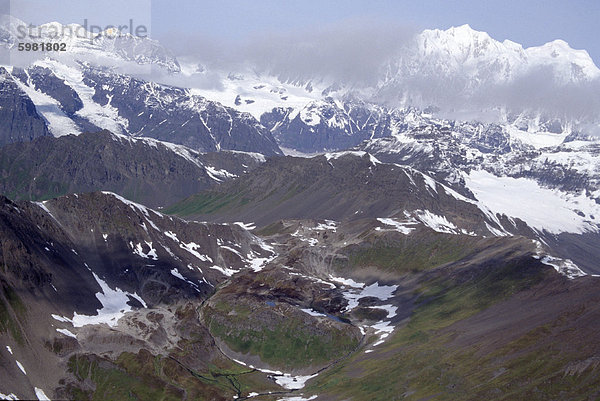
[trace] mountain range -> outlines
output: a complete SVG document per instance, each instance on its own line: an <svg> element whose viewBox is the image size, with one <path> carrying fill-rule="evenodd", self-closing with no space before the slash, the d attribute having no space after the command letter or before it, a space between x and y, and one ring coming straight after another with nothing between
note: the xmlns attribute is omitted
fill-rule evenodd
<svg viewBox="0 0 600 401"><path fill-rule="evenodd" d="M0 399L262 400L267 401L340 400L598 399L600 336L598 282L600 274L600 143L596 136L600 71L587 54L559 40L529 49L510 41L500 42L465 25L444 30L424 30L405 42L363 81L254 65L228 69L191 57L177 57L158 41L111 30L93 34L74 24L48 23L35 28L34 43L66 43L67 51L26 54L17 50L26 23L8 15L0 19L0 46L11 62L0 66Z"/></svg>

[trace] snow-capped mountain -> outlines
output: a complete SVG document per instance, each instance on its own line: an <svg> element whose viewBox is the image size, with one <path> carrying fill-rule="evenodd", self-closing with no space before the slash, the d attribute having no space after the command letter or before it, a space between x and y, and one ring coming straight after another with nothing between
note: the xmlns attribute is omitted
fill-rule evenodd
<svg viewBox="0 0 600 401"><path fill-rule="evenodd" d="M466 80L466 89L473 89L477 85L483 85L489 82L501 83L513 80L539 67L548 66L555 72L555 77L562 82L590 81L599 77L600 72L589 55L585 50L574 50L563 40L556 40L537 47L524 48L520 44L507 40L500 42L490 37L487 33L474 30L468 24L446 30L425 30L416 37L416 45L408 52L392 62L391 66L397 68L390 80L402 79L408 76L421 75L429 76L435 74L444 77L458 77L462 75Z"/></svg>
<svg viewBox="0 0 600 401"><path fill-rule="evenodd" d="M500 42L467 26L421 32L383 64L373 85L317 76L287 76L246 64L231 71L212 70L189 58L177 60L159 42L109 30L93 35L77 25L43 24L38 41L67 43L68 52L14 53L24 22L5 16L0 33L0 48L11 51L15 62L0 68L0 399L127 399L386 400L397 395L407 399L597 399L600 305L598 292L600 247L600 141L592 136L598 70L587 54L559 41L528 49L509 41ZM536 96L514 102L517 86ZM585 111L576 115L566 107L585 103ZM586 95L573 104L573 94Z"/></svg>
<svg viewBox="0 0 600 401"><path fill-rule="evenodd" d="M249 113L269 129L283 147L309 152L344 149L359 144L362 140L389 136L395 132L417 127L429 118L497 124L512 137L537 147L552 146L562 142L568 135L590 135L599 127L594 107L600 107L593 90L600 77L600 72L585 50L575 50L559 39L541 46L526 48L508 40L501 42L466 25L445 30L426 30L417 35L380 67L376 86L368 86L320 77L279 80L275 71L264 71L244 63L237 71L208 70L201 61L183 57L181 62L155 40L109 31L93 35L77 25L50 23L34 28L41 40L51 39L67 42L68 52L42 53L42 59L31 61L33 65L47 69L56 77L54 86L76 94L84 105L77 110L62 104L65 94L51 93L38 81L21 76L19 87L31 98L54 135L98 128L131 135L147 136L191 146L201 150L234 149L252 151L276 152L271 139L258 122L243 114L232 117L232 109ZM0 38L6 48L14 49L25 23L14 18L4 16ZM269 145L233 144L229 138L236 121ZM161 70L160 80L174 82L187 89L178 89L137 78L139 71L136 66L152 66ZM208 78L220 81L208 89L196 83ZM207 117L214 112L221 116L216 128L209 125L216 119ZM124 89L131 82L141 90ZM526 88L522 97L515 90L522 87ZM555 88L556 99L547 100ZM592 87L579 95L578 89ZM100 85L101 79L112 82Z"/></svg>
<svg viewBox="0 0 600 401"><path fill-rule="evenodd" d="M17 99L23 104L19 107L6 107L7 112L15 113L25 109L26 119L19 117L18 121L31 121L27 127L36 127L43 121L45 126L25 133L16 133L18 127L6 125L1 135L3 143L50 134L57 136L106 129L114 133L142 137L148 137L184 145L203 152L224 149L257 152L270 155L280 153L279 148L269 132L248 114L224 106L183 88L159 84L146 80L150 74L143 74L145 78L134 78L146 67L172 74L180 72L179 64L169 51L156 41L110 30L95 34L88 32L80 24L63 25L55 22L35 27L26 26L23 21L4 15L0 41L11 53L11 58L21 56L15 49L26 28L32 43L66 42L66 51L39 52L39 56L21 66L8 65L3 67L4 84L13 94L6 94L5 106ZM5 121L17 120L8 116Z"/></svg>
<svg viewBox="0 0 600 401"><path fill-rule="evenodd" d="M565 125L569 122L591 122L578 120L593 117L588 114L584 118L571 110L561 110L561 106L568 106L567 99L557 99L554 104L543 98L557 89L556 94L595 82L600 78L600 71L586 51L573 49L564 41L558 40L539 46L526 48L509 40L497 41L484 32L477 31L466 25L443 30L426 30L418 34L398 51L389 55L388 59L375 73L375 85L316 76L289 77L283 82L277 81L277 71L265 71L245 65L237 71L211 71L203 66L186 61L182 70L183 75L194 77L218 73L221 77L222 90L206 89L209 98L217 97L221 103L250 112L257 117L275 107L291 107L297 110L312 100L321 100L328 95L340 99L351 93L362 100L395 108L415 107L424 109L432 107L439 112L452 113L465 119L485 120L503 123L522 114L530 120L560 118ZM522 87L527 88L522 93L515 92ZM517 94L526 99L517 100Z"/></svg>

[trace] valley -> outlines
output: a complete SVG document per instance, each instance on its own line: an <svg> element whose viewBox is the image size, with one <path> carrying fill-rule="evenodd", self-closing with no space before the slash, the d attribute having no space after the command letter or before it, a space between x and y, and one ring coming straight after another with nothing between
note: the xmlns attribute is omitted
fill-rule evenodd
<svg viewBox="0 0 600 401"><path fill-rule="evenodd" d="M112 32L64 34L69 52L36 56L25 63L0 64L0 399L341 401L348 400L591 400L600 398L600 264L600 168L597 114L571 113L561 101L573 100L571 89L594 88L600 72L586 51L574 49L561 40L529 48L462 25L443 30L427 29L416 34L376 72L371 85L321 75L284 75L247 62L234 70L175 55L157 40ZM19 29L27 23L9 15L0 19L1 50L15 51ZM525 94L519 102L503 103L507 92L526 81L537 91L539 70L548 82L533 105ZM38 26L42 42L61 23ZM557 88L557 100L549 105L543 94Z"/></svg>

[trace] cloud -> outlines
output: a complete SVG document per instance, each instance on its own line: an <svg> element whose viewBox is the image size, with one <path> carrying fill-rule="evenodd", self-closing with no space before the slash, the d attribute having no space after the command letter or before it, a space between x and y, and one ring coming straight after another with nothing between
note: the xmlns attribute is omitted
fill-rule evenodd
<svg viewBox="0 0 600 401"><path fill-rule="evenodd" d="M386 64L406 46L417 32L405 26L382 23L367 19L354 19L308 32L296 32L288 34L263 36L252 41L245 49L245 57L260 68L277 75L286 80L309 80L316 77L352 84L361 84L374 85L380 77Z"/></svg>
<svg viewBox="0 0 600 401"><path fill-rule="evenodd" d="M456 60L442 58L434 61L417 56L414 39L419 32L413 27L366 18L348 20L322 27L294 31L257 34L235 43L212 38L181 37L176 34L160 39L173 49L176 55L198 60L207 70L177 83L181 86L194 86L202 88L220 88L222 76L214 71L237 72L251 71L275 75L283 81L304 84L310 81L337 82L354 89L377 88L371 100L391 107L412 106L420 107L437 106L442 117L496 121L503 115L527 113L565 121L600 122L600 80L567 82L562 78L563 70L551 65L535 65L513 71L510 80L497 80L504 65L482 65L473 73L472 66L452 65ZM391 77L385 86L377 86Z"/></svg>
<svg viewBox="0 0 600 401"><path fill-rule="evenodd" d="M188 40L175 33L162 37L161 41L169 43L177 55L195 58L210 69L222 69L240 72L241 67L249 67L255 71L275 75L284 81L301 82L319 79L344 82L350 84L375 84L380 76L387 61L412 39L416 33L415 29L407 26L383 22L367 18L346 20L322 27L286 32L275 32L256 34L236 43L216 39L196 38Z"/></svg>

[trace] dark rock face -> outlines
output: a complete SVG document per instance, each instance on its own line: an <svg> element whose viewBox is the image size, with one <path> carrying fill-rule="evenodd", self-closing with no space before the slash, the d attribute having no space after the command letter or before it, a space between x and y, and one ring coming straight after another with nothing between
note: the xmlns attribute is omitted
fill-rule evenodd
<svg viewBox="0 0 600 401"><path fill-rule="evenodd" d="M52 97L58 101L62 110L69 116L73 116L75 112L83 108L83 103L77 93L62 80L57 77L50 69L38 66L34 66L25 70L21 68L15 68L12 75L19 79L22 83L27 85L31 84L42 92Z"/></svg>
<svg viewBox="0 0 600 401"><path fill-rule="evenodd" d="M35 106L31 100L18 86L4 68L0 67L0 146L9 143L21 141L30 141L38 137L50 135L44 120L37 112Z"/></svg>
<svg viewBox="0 0 600 401"><path fill-rule="evenodd" d="M214 154L200 154L183 148L178 152L160 142L131 139L105 132L82 134L78 136L48 137L28 142L13 144L0 148L0 192L14 199L40 200L71 193L105 190L118 193L128 198L154 207L169 205L224 180L243 174L259 164L261 159L246 153L221 152ZM206 169L227 174L217 176Z"/></svg>
<svg viewBox="0 0 600 401"><path fill-rule="evenodd" d="M378 138L391 135L390 124L391 119L387 110L382 107L355 100L342 103L337 102L327 97L324 101L311 103L298 113L291 115L291 109L278 108L261 116L261 123L269 128L282 146L305 152L316 152L326 150L335 150L346 149L357 145L367 139Z"/></svg>
<svg viewBox="0 0 600 401"><path fill-rule="evenodd" d="M188 90L138 80L130 77L96 69L86 69L85 74L85 83L95 89L94 101L105 106L109 101L128 122L127 131L136 136L148 137L184 145L201 151L234 150L256 152L268 155L281 153L271 134L253 117L195 95L191 95Z"/></svg>
<svg viewBox="0 0 600 401"><path fill-rule="evenodd" d="M129 202L112 193L95 193L68 196L42 203L20 202L16 203L1 197L0 235L3 239L2 256L4 263L3 277L17 288L38 293L82 313L91 314L102 307L94 294L100 290L93 275L102 279L112 288L117 287L132 294L137 293L148 305L169 304L183 298L198 298L210 293L214 285L225 278L223 270L211 266L225 266L229 269L243 269L247 262L240 257L220 249L218 243L234 243L242 254L266 252L253 242L253 236L237 225L211 225L181 221Z"/></svg>
<svg viewBox="0 0 600 401"><path fill-rule="evenodd" d="M334 156L318 156L311 158L278 157L272 158L243 178L234 180L186 199L171 209L175 213L186 214L216 221L253 221L260 225L270 224L280 219L322 218L336 221L369 217L389 216L397 213L404 218L403 211L428 210L439 215L455 216L465 222L464 228L470 230L483 227L484 218L475 205L459 200L447 193L440 186L433 190L427 182L430 178L411 168L379 163L366 154L341 153ZM195 209L193 205L202 205Z"/></svg>
<svg viewBox="0 0 600 401"><path fill-rule="evenodd" d="M98 105L105 106L109 104L123 120L119 124L121 133L137 137L147 137L184 145L203 152L230 150L254 152L270 155L281 154L279 147L269 131L250 115L228 108L199 96L191 94L188 90L140 80L103 69L80 66L84 77L84 83L94 92L93 99ZM20 90L16 81L55 99L66 117L72 120L81 132L100 130L102 124L78 112L85 106L77 91L60 78L49 68L36 66L25 69L16 68L11 76L5 69L2 73L2 105L3 120L2 132L3 139L0 144L31 140L49 133L45 120L39 115L33 103L24 92Z"/></svg>
<svg viewBox="0 0 600 401"><path fill-rule="evenodd" d="M150 355L171 354L168 359L206 372L210 363L227 363L198 319L196 309L231 274L251 267L250 257L265 258L273 255L260 240L238 225L191 223L167 216L109 193L96 193L60 197L44 203L14 202L0 196L0 261L0 334L3 344L0 354L2 377L14 379L0 383L4 393L16 393L21 398L33 399L33 387L27 378L42 386L52 398L78 399L64 380L87 389L91 383L68 372L74 357L91 358L105 368L119 369L115 357L141 352ZM14 362L15 357L25 365L29 376L24 376ZM205 394L212 389L207 384L205 391L199 390L193 394ZM131 311L114 327L116 323L124 311ZM180 374L184 381L189 373L184 369ZM4 343L13 346L9 354Z"/></svg>

